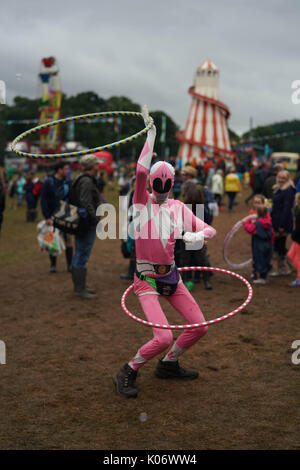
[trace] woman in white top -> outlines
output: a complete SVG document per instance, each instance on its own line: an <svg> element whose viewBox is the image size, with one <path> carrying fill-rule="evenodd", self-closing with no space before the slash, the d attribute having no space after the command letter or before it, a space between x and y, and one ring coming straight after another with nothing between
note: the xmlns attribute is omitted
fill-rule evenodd
<svg viewBox="0 0 300 470"><path fill-rule="evenodd" d="M214 197L219 206L221 205L222 198L224 194L223 172L220 168L212 178L212 192L214 195Z"/></svg>

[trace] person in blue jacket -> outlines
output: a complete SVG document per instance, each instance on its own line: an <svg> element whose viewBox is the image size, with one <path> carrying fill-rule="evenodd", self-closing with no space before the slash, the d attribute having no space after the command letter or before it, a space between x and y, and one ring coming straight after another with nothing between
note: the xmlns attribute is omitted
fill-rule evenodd
<svg viewBox="0 0 300 470"><path fill-rule="evenodd" d="M69 165L62 161L56 164L54 168L55 173L46 179L43 184L41 196L41 205L43 214L47 225L52 225L52 220L51 218L55 211L59 208L60 200L67 200L68 198L70 187L70 180L67 180L69 169ZM68 270L70 273L72 269L73 248L72 243L72 236L68 234L64 234L64 237L66 245L66 251L65 251ZM50 273L56 273L56 257L49 254L50 260Z"/></svg>
<svg viewBox="0 0 300 470"><path fill-rule="evenodd" d="M288 171L284 170L277 174L276 184L274 187L272 209L271 215L273 228L275 232L274 252L277 254L278 269L269 275L275 277L291 274L291 271L288 265L286 256L287 252L286 244L287 236L293 232L293 216L292 209L294 204L295 192L295 187Z"/></svg>

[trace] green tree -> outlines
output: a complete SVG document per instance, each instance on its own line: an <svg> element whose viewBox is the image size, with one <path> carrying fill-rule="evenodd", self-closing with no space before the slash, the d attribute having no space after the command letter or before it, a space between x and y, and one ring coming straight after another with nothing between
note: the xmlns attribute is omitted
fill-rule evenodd
<svg viewBox="0 0 300 470"><path fill-rule="evenodd" d="M175 156L177 155L179 143L175 137L176 133L179 129L179 127L173 120L170 116L162 111L154 111L149 113L153 117L157 131L156 143L155 144L155 149L154 149L159 156L163 156L162 154L164 150L168 147L170 156ZM161 129L162 119L162 115L166 115L166 136L165 143L163 146L160 142Z"/></svg>

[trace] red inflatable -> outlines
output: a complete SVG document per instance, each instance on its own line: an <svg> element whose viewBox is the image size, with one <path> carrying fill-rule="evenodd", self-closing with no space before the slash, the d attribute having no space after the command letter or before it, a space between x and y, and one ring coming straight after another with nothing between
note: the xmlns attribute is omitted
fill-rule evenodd
<svg viewBox="0 0 300 470"><path fill-rule="evenodd" d="M51 67L54 63L55 60L54 57L50 57L48 58L43 58L42 61L46 68L47 67Z"/></svg>
<svg viewBox="0 0 300 470"><path fill-rule="evenodd" d="M113 155L109 152L105 151L99 151L101 152L96 152L94 155L98 158L99 162L98 166L100 170L106 171L108 174L112 174L114 170L112 166L113 159Z"/></svg>

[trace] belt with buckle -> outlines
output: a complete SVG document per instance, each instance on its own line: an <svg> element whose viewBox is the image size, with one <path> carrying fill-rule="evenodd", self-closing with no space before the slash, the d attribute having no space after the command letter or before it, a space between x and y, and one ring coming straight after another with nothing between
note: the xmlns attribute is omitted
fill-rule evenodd
<svg viewBox="0 0 300 470"><path fill-rule="evenodd" d="M153 266L156 274L161 275L163 275L167 274L171 271L172 265L166 265L154 264Z"/></svg>

